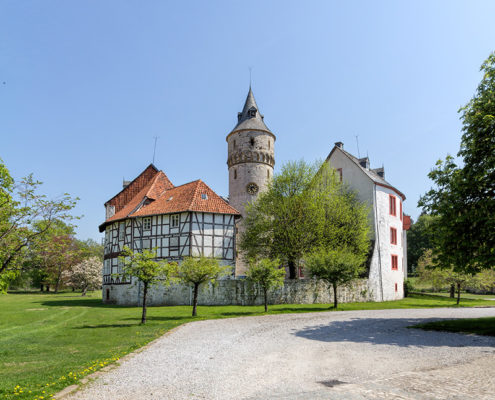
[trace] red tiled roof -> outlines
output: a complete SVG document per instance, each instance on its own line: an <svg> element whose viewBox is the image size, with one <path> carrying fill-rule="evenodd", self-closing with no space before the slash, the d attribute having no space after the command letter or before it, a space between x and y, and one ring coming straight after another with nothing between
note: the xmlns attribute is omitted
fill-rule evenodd
<svg viewBox="0 0 495 400"><path fill-rule="evenodd" d="M403 214L403 230L407 230L406 231L410 229L412 223L411 218L409 215Z"/></svg>
<svg viewBox="0 0 495 400"><path fill-rule="evenodd" d="M126 187L123 189L116 195L105 203L105 205L111 205L115 207L115 213L117 213L123 209L129 202L133 200L138 193L158 174L161 172L165 178L164 179L164 189L171 188L173 187L173 185L163 172L159 171L153 164L151 164Z"/></svg>
<svg viewBox="0 0 495 400"><path fill-rule="evenodd" d="M203 181L198 180L176 187L170 187L171 183L163 172L159 170L154 177L143 186L141 190L118 211L111 217L106 220L100 227L101 232L108 222L120 220L127 218L191 211L227 214L240 215L240 213L219 196L207 185Z"/></svg>

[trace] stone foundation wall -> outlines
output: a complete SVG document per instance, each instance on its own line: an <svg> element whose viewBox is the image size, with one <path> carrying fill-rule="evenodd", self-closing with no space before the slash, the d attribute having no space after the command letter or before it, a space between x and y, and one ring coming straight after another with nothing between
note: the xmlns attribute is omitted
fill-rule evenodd
<svg viewBox="0 0 495 400"><path fill-rule="evenodd" d="M214 286L210 285L203 288L200 292L198 298L198 305L263 305L263 295L260 288L246 280L221 280ZM316 280L304 279L293 281L286 281L283 288L273 291L269 296L269 304L302 304L333 303L333 290L323 283ZM172 285L166 288L162 285L155 285L148 292L147 305L192 305L192 288L182 285ZM142 305L142 285L138 281L128 285L103 285L103 301L107 303L131 306ZM355 280L349 287L342 287L338 289L338 299L340 303L374 301L373 292L369 289L368 280Z"/></svg>

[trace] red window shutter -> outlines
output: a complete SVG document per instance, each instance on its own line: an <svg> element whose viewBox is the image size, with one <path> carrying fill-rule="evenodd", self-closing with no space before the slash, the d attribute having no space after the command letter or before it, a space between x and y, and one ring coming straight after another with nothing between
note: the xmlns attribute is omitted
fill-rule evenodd
<svg viewBox="0 0 495 400"><path fill-rule="evenodd" d="M395 292L398 292L398 285L399 284L395 283Z"/></svg>
<svg viewBox="0 0 495 400"><path fill-rule="evenodd" d="M402 201L400 201L400 219L402 222L403 218L402 203Z"/></svg>

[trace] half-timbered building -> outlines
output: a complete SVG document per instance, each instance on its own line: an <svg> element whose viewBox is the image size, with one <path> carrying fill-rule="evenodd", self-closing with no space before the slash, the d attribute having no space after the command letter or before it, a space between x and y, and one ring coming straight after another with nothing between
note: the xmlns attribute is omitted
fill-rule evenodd
<svg viewBox="0 0 495 400"><path fill-rule="evenodd" d="M130 182L124 182L124 188L105 204L106 212L106 221L98 228L105 233L104 247L103 289L105 298L111 285L128 285L133 282L121 278L122 268L118 258L125 245L134 250L156 249L157 259L179 261L186 256L205 256L218 258L223 265L232 265L232 272L235 267L235 221L241 214L202 181L198 180L178 186L174 186L163 171L159 171L152 163L136 178Z"/></svg>

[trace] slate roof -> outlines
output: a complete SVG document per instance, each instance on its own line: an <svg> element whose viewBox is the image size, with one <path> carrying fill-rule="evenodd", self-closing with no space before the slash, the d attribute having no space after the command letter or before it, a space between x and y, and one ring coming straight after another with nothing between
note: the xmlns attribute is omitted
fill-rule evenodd
<svg viewBox="0 0 495 400"><path fill-rule="evenodd" d="M405 195L395 187L377 174L374 169L369 169L365 168L359 163L359 159L354 156L346 151L342 148L334 145L334 147L326 159L328 160L334 151L339 150L358 166L373 182L379 185L390 188L399 194L403 200L407 199Z"/></svg>
<svg viewBox="0 0 495 400"><path fill-rule="evenodd" d="M242 130L261 130L273 134L269 129L264 122L263 118L257 105L251 87L250 87L245 103L238 122L231 132ZM256 110L256 114L254 117L249 115L249 110L253 108Z"/></svg>
<svg viewBox="0 0 495 400"><path fill-rule="evenodd" d="M139 192L118 211L111 217L98 227L101 233L107 224L113 222L129 218L175 213L189 211L204 212L224 214L241 215L240 212L231 206L222 198L213 191L207 184L200 180L198 180L179 186L173 187L163 171L158 171L153 178L146 183Z"/></svg>

